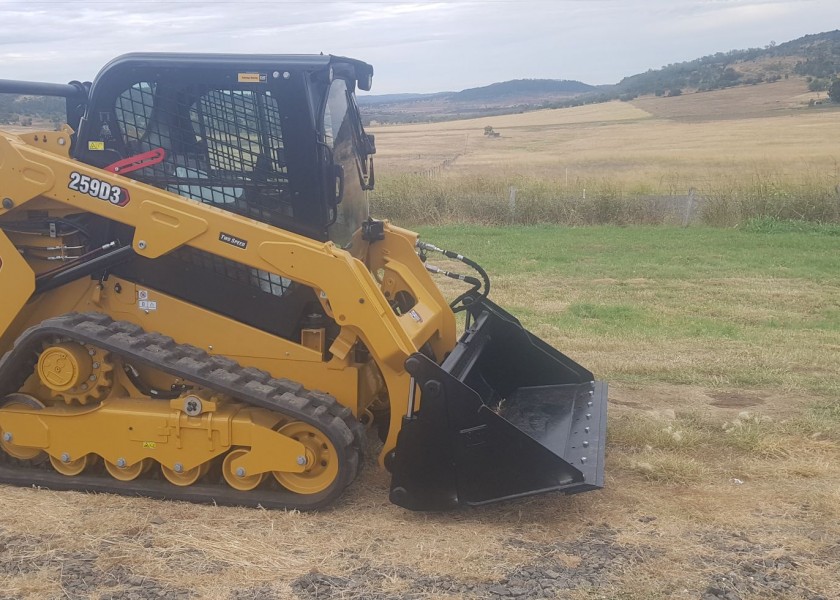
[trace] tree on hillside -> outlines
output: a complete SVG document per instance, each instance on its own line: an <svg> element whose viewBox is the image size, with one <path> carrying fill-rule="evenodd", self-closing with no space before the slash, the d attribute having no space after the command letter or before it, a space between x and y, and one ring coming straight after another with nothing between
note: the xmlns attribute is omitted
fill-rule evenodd
<svg viewBox="0 0 840 600"><path fill-rule="evenodd" d="M829 88L828 95L831 100L836 103L840 103L840 79L836 79Z"/></svg>

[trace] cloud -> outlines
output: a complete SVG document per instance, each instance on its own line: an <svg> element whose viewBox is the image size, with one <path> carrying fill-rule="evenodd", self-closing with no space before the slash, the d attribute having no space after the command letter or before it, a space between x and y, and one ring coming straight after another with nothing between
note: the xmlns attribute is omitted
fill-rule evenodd
<svg viewBox="0 0 840 600"><path fill-rule="evenodd" d="M825 0L640 0L631 3L617 0L441 0L404 2L383 0L332 1L324 0L245 0L238 2L211 0L138 0L121 4L103 0L80 0L72 3L54 0L8 1L0 1L0 77L54 81L89 79L114 56L132 51L161 51L247 53L332 53L358 57L375 65L375 93L454 90L515 78L539 77L577 79L590 83L614 83L626 75L715 52L781 42L840 24L840 2Z"/></svg>

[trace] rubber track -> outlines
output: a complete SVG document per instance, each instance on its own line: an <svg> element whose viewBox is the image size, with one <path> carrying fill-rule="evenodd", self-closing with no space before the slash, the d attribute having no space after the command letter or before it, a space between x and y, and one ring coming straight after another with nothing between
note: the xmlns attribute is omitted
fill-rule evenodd
<svg viewBox="0 0 840 600"><path fill-rule="evenodd" d="M132 362L142 364L235 398L240 402L282 413L294 420L309 423L324 433L336 447L339 463L339 477L328 489L318 494L302 495L285 490L270 477L258 488L249 492L236 491L223 483L199 483L186 487L174 486L162 478L139 478L130 482L119 481L106 474L85 473L74 477L65 476L46 466L35 466L4 455L0 465L0 482L53 489L111 493L226 505L309 510L321 508L333 502L355 478L360 468L364 429L348 408L341 405L329 394L305 390L301 384L285 379L277 379L259 369L243 367L231 359L212 355L194 346L178 344L163 334L146 332L135 324L114 320L101 313L72 313L47 320L26 330L0 361L0 398L17 391L33 371L43 341L57 338L77 340L107 350Z"/></svg>

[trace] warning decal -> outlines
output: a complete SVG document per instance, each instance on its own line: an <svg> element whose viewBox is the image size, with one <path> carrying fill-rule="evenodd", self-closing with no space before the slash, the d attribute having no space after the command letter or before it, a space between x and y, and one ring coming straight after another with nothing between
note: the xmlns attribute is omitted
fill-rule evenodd
<svg viewBox="0 0 840 600"><path fill-rule="evenodd" d="M267 74L263 73L238 73L238 83L265 83L267 80Z"/></svg>

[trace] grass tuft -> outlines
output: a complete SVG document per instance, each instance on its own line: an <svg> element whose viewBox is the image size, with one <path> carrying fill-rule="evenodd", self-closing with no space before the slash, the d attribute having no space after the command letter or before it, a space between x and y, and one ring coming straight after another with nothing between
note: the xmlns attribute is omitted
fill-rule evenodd
<svg viewBox="0 0 840 600"><path fill-rule="evenodd" d="M630 471L642 476L647 480L666 484L681 485L686 485L700 482L710 476L711 470L708 466L696 459L689 456L672 454L658 451L649 451L632 458L625 458L625 465Z"/></svg>

